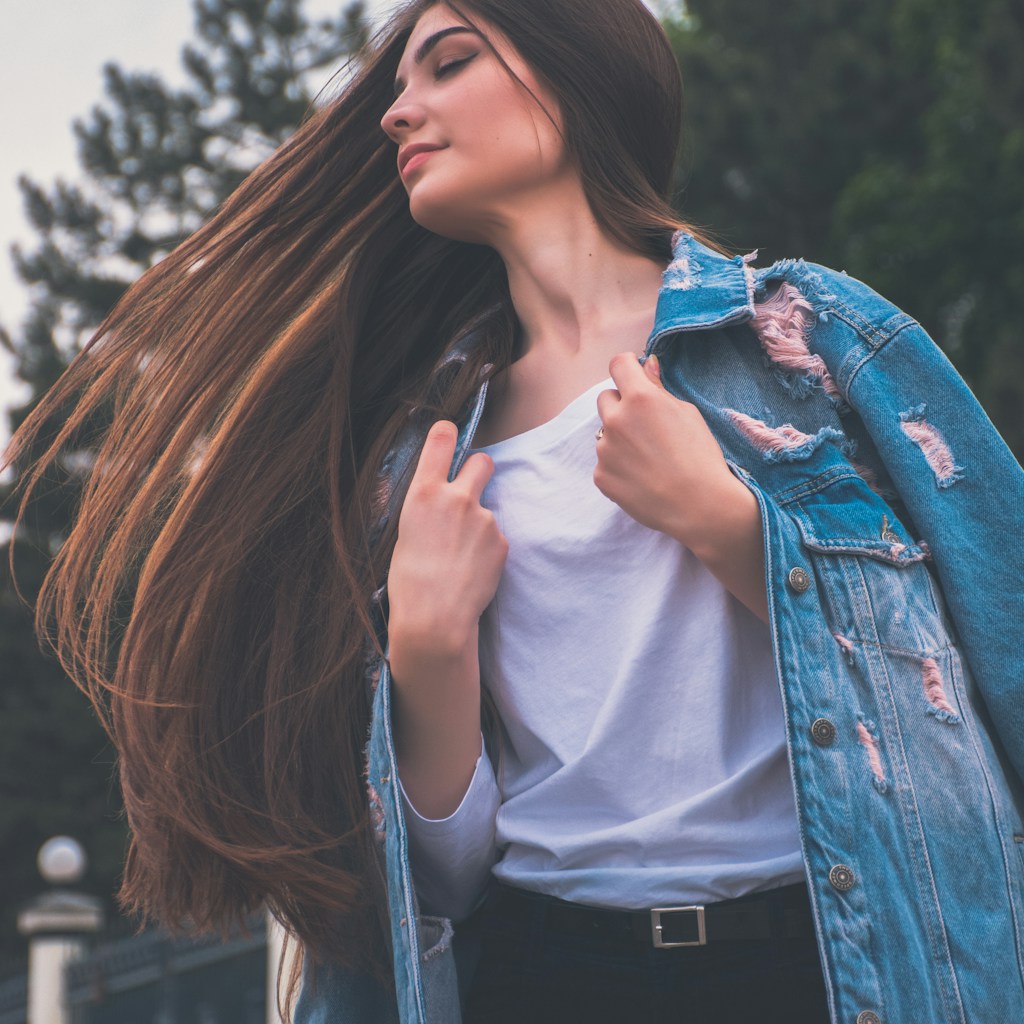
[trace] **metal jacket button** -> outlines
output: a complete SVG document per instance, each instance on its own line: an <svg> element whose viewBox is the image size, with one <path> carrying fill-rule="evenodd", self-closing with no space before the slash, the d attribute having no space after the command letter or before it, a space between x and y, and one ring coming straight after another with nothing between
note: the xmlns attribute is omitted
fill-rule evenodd
<svg viewBox="0 0 1024 1024"><path fill-rule="evenodd" d="M829 879L834 888L843 892L850 890L855 885L855 878L853 870L849 866L843 865L834 865L829 872Z"/></svg>
<svg viewBox="0 0 1024 1024"><path fill-rule="evenodd" d="M881 1020L879 1016L872 1011L866 1010L858 1014L855 1024L881 1024Z"/></svg>
<svg viewBox="0 0 1024 1024"><path fill-rule="evenodd" d="M821 747L826 747L831 745L835 740L837 733L836 728L830 720L823 718L818 718L811 724L811 732L812 738L815 744Z"/></svg>
<svg viewBox="0 0 1024 1024"><path fill-rule="evenodd" d="M788 578L788 583L795 592L802 593L806 591L809 587L811 582L809 573L803 567L794 567L789 571Z"/></svg>

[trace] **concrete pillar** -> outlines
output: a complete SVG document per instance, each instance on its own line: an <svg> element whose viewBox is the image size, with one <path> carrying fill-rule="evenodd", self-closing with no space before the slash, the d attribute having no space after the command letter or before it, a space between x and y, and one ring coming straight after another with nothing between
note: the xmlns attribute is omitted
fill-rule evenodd
<svg viewBox="0 0 1024 1024"><path fill-rule="evenodd" d="M266 1024L283 1024L283 1019L278 1010L278 968L287 932L268 910L266 916L267 979ZM289 941L287 953L281 977L281 996L287 991L288 980L297 950L297 941L293 938Z"/></svg>

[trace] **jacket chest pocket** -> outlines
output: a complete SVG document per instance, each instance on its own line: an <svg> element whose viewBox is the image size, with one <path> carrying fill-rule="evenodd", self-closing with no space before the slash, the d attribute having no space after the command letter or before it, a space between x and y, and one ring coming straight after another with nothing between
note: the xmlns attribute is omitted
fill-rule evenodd
<svg viewBox="0 0 1024 1024"><path fill-rule="evenodd" d="M810 554L832 632L850 641L865 643L925 658L948 647L953 641L950 622L939 588L927 563L931 556L926 543L913 537L897 513L852 470L835 468L794 491L782 506L797 524L803 546Z"/></svg>

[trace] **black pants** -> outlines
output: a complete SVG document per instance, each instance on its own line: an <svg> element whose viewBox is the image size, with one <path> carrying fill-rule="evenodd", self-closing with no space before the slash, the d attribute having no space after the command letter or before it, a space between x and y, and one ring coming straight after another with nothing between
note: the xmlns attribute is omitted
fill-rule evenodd
<svg viewBox="0 0 1024 1024"><path fill-rule="evenodd" d="M829 1013L815 936L710 942L705 946L660 948L596 926L593 931L552 927L548 910L553 901L502 886L478 912L482 954L464 1005L463 1024L694 1024L829 1024Z"/></svg>

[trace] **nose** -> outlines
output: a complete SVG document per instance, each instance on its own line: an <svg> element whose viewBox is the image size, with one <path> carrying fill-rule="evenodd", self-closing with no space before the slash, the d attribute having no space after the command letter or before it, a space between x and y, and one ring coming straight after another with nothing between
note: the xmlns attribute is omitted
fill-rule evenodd
<svg viewBox="0 0 1024 1024"><path fill-rule="evenodd" d="M380 123L383 130L393 141L400 142L403 135L415 130L424 123L424 114L421 106L413 101L403 92L386 112L382 118Z"/></svg>

